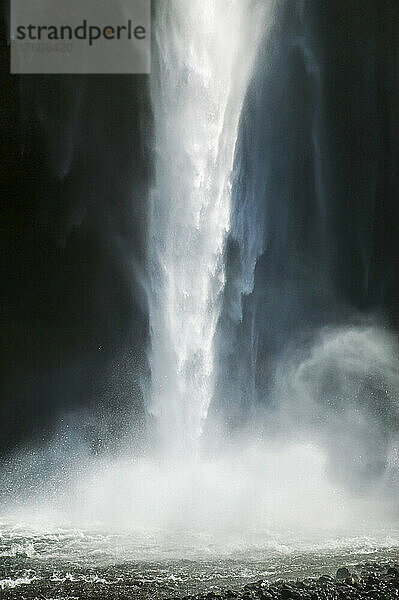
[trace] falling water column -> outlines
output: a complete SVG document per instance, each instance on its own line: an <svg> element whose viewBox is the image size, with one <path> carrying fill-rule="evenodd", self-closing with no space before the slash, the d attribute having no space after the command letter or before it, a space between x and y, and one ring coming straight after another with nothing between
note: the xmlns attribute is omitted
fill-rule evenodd
<svg viewBox="0 0 399 600"><path fill-rule="evenodd" d="M263 0L163 0L156 6L154 61L152 79L152 96L155 126L156 182L152 192L149 231L150 313L151 348L150 357L152 383L147 409L157 422L157 433L163 449L183 451L195 450L213 393L215 365L214 336L220 309L220 294L224 285L223 253L225 237L230 225L231 176L240 114L259 39L265 20Z"/></svg>

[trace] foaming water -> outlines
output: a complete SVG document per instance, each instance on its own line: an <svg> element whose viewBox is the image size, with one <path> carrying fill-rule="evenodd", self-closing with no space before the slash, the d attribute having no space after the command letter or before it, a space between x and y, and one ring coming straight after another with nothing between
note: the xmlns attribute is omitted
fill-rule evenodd
<svg viewBox="0 0 399 600"><path fill-rule="evenodd" d="M332 573L340 565L352 566L361 561L397 561L399 554L399 532L391 529L354 535L337 536L330 532L322 539L313 531L301 536L291 530L254 532L246 537L226 537L222 546L212 533L187 532L164 535L144 532L107 533L101 530L68 528L53 523L30 520L29 524L7 517L6 523L0 523L0 564L6 564L7 576L0 579L0 589L7 593L6 598L19 598L22 591L26 598L58 598L83 597L95 593L103 598L112 597L118 594L134 598L167 598L203 591L215 591L225 588L235 589L250 581L261 578L268 579L304 577Z"/></svg>
<svg viewBox="0 0 399 600"><path fill-rule="evenodd" d="M151 375L148 409L157 424L157 440L165 451L182 448L186 452L196 447L213 392L214 378L214 336L220 309L220 296L225 280L223 257L225 237L230 225L231 197L231 176L240 114L259 39L266 27L267 13L273 6L256 0L231 0L221 3L210 0L175 0L158 3L155 20L156 56L152 78L152 92L156 145L156 184L151 196L149 250L150 293L149 298L151 341L150 355Z"/></svg>

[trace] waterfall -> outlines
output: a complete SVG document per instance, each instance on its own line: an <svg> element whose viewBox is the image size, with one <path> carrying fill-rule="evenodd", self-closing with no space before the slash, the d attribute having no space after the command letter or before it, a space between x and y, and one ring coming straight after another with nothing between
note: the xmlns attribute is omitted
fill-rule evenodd
<svg viewBox="0 0 399 600"><path fill-rule="evenodd" d="M265 3L257 0L164 0L156 6L154 60L151 89L155 129L155 184L151 196L149 223L150 330L151 334L150 363L152 380L147 412L155 418L161 443L170 447L196 448L213 393L215 363L214 336L219 316L220 296L225 280L223 257L225 238L230 226L231 212L231 177L240 115L258 43L265 24Z"/></svg>

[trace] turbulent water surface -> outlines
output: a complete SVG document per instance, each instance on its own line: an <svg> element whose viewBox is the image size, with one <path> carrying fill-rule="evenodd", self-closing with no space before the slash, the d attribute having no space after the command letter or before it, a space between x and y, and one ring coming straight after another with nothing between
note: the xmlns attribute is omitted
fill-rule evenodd
<svg viewBox="0 0 399 600"><path fill-rule="evenodd" d="M0 582L1 597L7 599L31 598L69 600L76 598L154 598L182 597L189 593L222 589L238 589L245 583L259 579L295 578L310 575L331 574L341 565L351 566L361 561L397 561L399 556L399 532L390 530L349 537L341 532L339 536L326 532L323 540L316 534L309 533L301 538L294 531L253 533L243 542L242 536L232 533L221 546L212 536L193 532L158 533L152 536L143 534L114 534L48 527L48 532L16 523L12 525L1 523Z"/></svg>

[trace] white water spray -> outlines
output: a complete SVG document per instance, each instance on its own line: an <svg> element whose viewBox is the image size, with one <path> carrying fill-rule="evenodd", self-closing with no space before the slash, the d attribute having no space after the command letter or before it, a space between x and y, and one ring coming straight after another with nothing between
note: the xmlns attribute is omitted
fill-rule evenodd
<svg viewBox="0 0 399 600"><path fill-rule="evenodd" d="M152 386L148 410L156 418L161 445L171 448L196 448L212 396L214 383L214 336L220 310L220 295L224 285L223 251L226 233L230 227L231 177L240 114L258 43L266 22L265 2L255 0L164 0L158 7L155 26L156 54L152 83L156 146L156 183L151 200L149 245L151 356Z"/></svg>

